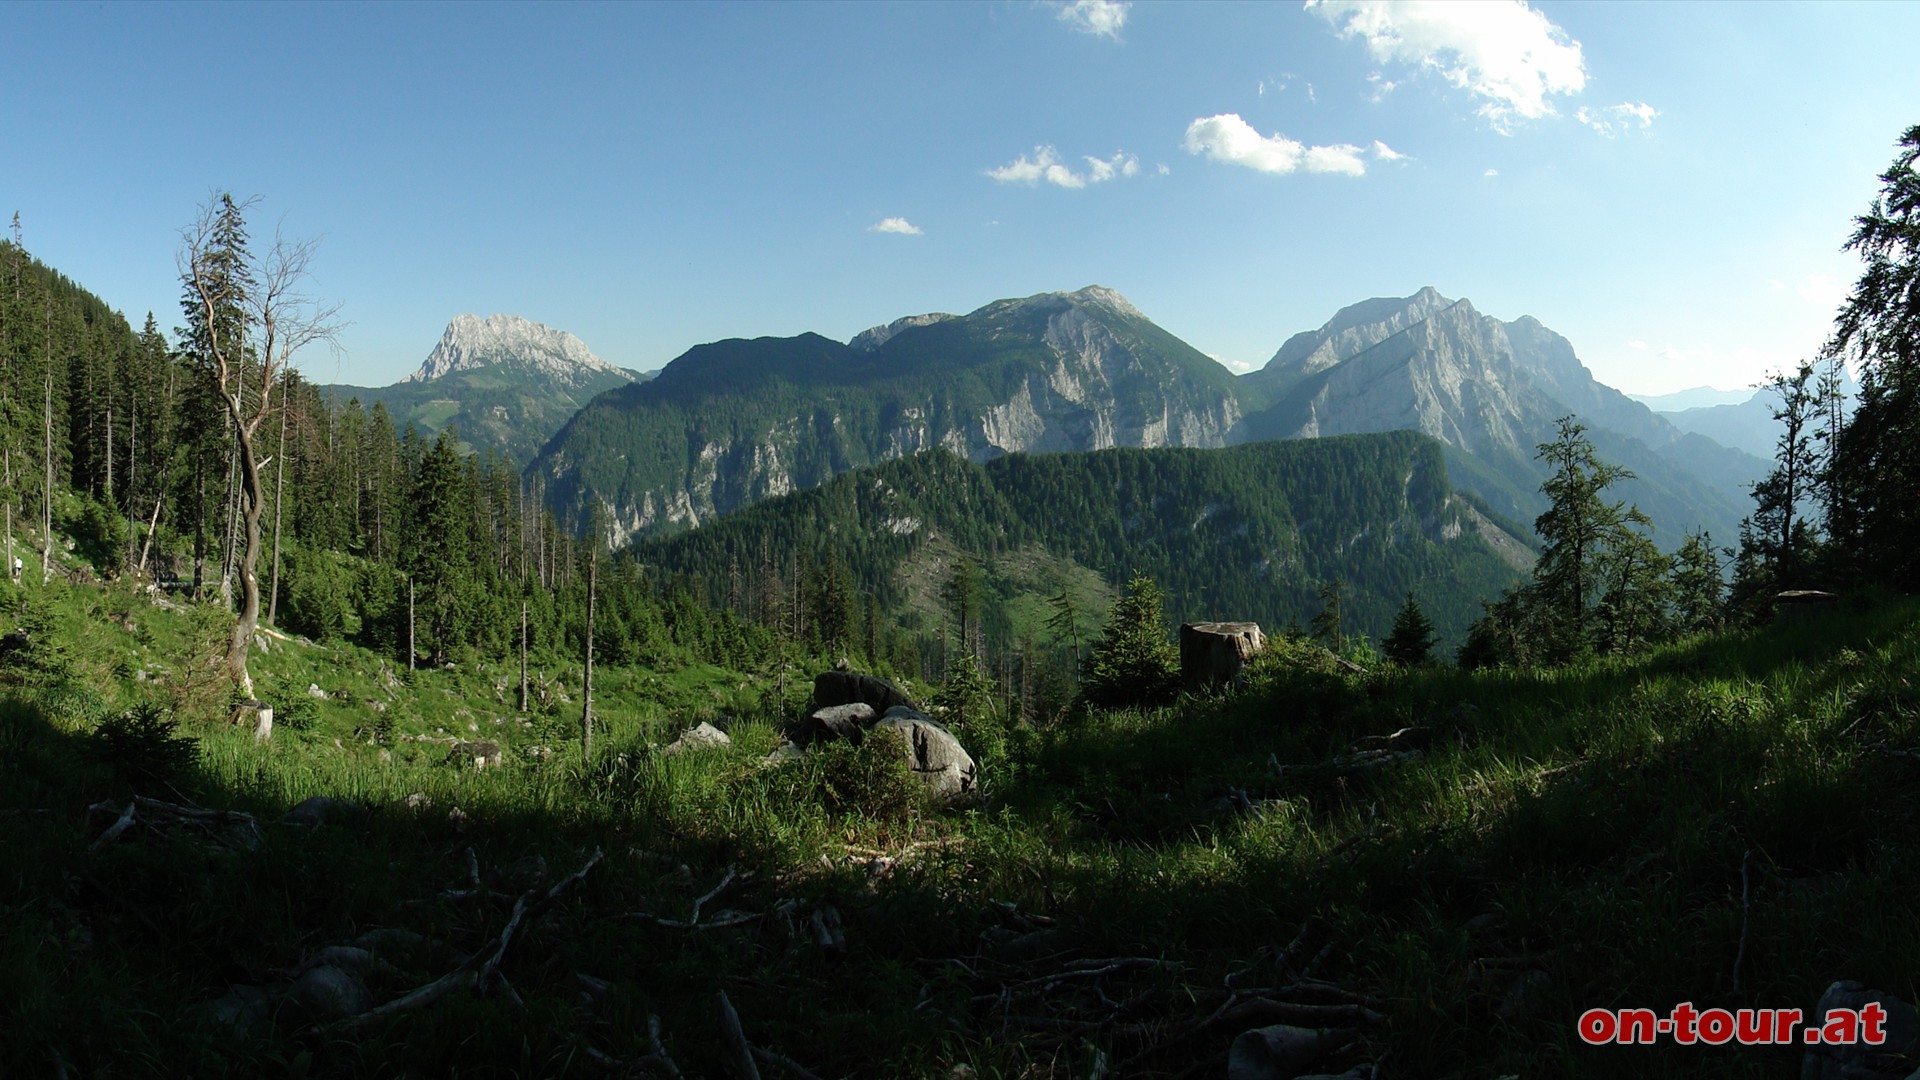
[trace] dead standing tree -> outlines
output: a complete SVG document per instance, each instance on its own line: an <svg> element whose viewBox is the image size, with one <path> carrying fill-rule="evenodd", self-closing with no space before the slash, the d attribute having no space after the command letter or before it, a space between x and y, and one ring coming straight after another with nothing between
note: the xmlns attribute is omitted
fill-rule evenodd
<svg viewBox="0 0 1920 1080"><path fill-rule="evenodd" d="M247 656L260 618L260 593L256 574L262 543L260 523L265 504L255 439L273 410L273 391L298 352L317 341L332 342L340 327L337 306L320 306L300 291L309 274L316 241L289 241L278 235L267 255L255 265L229 238L244 237L244 205L223 194L209 201L183 233L179 258L182 276L203 324L203 349L234 440L241 490L241 544L239 612L225 659L228 674L250 698L253 694ZM258 333L258 351L248 349L247 333ZM245 319L236 325L230 312L244 312Z"/></svg>

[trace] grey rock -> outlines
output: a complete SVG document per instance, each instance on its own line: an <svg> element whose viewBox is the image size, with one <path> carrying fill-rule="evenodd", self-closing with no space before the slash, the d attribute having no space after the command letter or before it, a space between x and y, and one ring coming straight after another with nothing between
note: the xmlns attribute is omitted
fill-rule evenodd
<svg viewBox="0 0 1920 1080"><path fill-rule="evenodd" d="M330 818L339 816L343 812L349 812L358 808L354 803L327 796L313 796L292 807L282 819L286 823L316 828L322 825Z"/></svg>
<svg viewBox="0 0 1920 1080"><path fill-rule="evenodd" d="M730 745L732 741L728 735L705 721L683 733L675 740L661 751L664 756L675 756L690 751Z"/></svg>
<svg viewBox="0 0 1920 1080"><path fill-rule="evenodd" d="M790 741L782 740L762 760L763 765L776 767L800 760L804 757L805 752L800 746Z"/></svg>
<svg viewBox="0 0 1920 1080"><path fill-rule="evenodd" d="M316 1018L331 1019L358 1015L372 1006L371 996L365 985L355 976L335 966L323 964L308 969L296 980L291 990L291 999Z"/></svg>
<svg viewBox="0 0 1920 1080"><path fill-rule="evenodd" d="M208 1003L203 1008L203 1014L213 1026L231 1031L235 1037L244 1039L251 1031L268 1017L272 1001L265 992L254 986L236 985L223 997Z"/></svg>
<svg viewBox="0 0 1920 1080"><path fill-rule="evenodd" d="M471 764L478 769L490 766L498 767L503 761L501 749L497 743L490 741L462 741L454 742L445 761L451 764Z"/></svg>
<svg viewBox="0 0 1920 1080"><path fill-rule="evenodd" d="M809 716L800 733L808 742L841 739L858 740L878 719L879 711L863 700L845 704L825 706L814 710Z"/></svg>
<svg viewBox="0 0 1920 1080"><path fill-rule="evenodd" d="M1896 995L1867 987L1857 981L1843 980L1830 984L1805 1022L1808 1027L1820 1025L1832 1009L1843 1008L1857 1011L1870 1003L1878 1003L1885 1012L1884 1041L1879 1047L1860 1044L1811 1046L1802 1058L1801 1080L1910 1080L1920 1073L1920 1011Z"/></svg>
<svg viewBox="0 0 1920 1080"><path fill-rule="evenodd" d="M937 800L950 801L975 790L977 783L977 768L972 758L948 729L922 712L903 706L897 706L888 710L873 730L891 730L899 732L906 746L909 768L927 787L928 794Z"/></svg>
<svg viewBox="0 0 1920 1080"><path fill-rule="evenodd" d="M1227 1080L1294 1080L1336 1050L1341 1040L1330 1031L1285 1025L1273 1025L1244 1032L1234 1040L1229 1051Z"/></svg>
<svg viewBox="0 0 1920 1080"><path fill-rule="evenodd" d="M306 692L309 698L320 700L329 700L331 696L316 684L311 682Z"/></svg>
<svg viewBox="0 0 1920 1080"><path fill-rule="evenodd" d="M822 673L815 678L812 703L815 710L830 706L865 702L876 714L883 714L892 707L901 705L912 707L914 703L904 690L890 681L873 676L848 672L835 671Z"/></svg>

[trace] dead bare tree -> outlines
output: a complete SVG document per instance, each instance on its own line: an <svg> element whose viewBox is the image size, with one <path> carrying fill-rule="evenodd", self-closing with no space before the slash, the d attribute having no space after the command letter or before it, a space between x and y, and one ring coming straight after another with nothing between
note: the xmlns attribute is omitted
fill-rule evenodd
<svg viewBox="0 0 1920 1080"><path fill-rule="evenodd" d="M273 414L273 389L302 349L317 342L333 342L340 327L338 305L322 306L300 292L309 274L317 240L291 241L277 234L271 250L252 270L252 281L226 271L218 262L232 253L221 249L221 233L242 210L228 195L211 199L182 234L180 270L205 319L207 356L234 440L240 481L241 536L239 612L225 659L228 674L250 698L253 693L247 658L260 616L260 593L256 573L262 541L260 524L264 503L256 439L265 420ZM236 306L244 309L260 343L257 354L249 354L245 340L237 340L222 313ZM249 365L256 363L255 379L247 379Z"/></svg>

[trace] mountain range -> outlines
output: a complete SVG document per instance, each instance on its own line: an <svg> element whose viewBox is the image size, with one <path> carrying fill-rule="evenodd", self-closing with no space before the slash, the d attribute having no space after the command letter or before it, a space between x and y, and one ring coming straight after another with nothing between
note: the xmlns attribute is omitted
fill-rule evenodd
<svg viewBox="0 0 1920 1080"><path fill-rule="evenodd" d="M321 388L342 402L356 398L367 408L384 403L397 428L410 423L429 436L449 426L475 451L496 450L523 467L561 426L596 395L644 377L599 358L577 336L513 315L495 314L484 319L464 313L453 319L420 367L399 383L378 389L341 385Z"/></svg>
<svg viewBox="0 0 1920 1080"><path fill-rule="evenodd" d="M1157 325L1111 288L998 300L966 315L914 315L864 332L845 344L814 334L717 342L692 348L647 382L622 385L586 404L531 461L557 511L578 522L594 507L617 542L695 527L755 501L813 487L843 472L938 446L978 463L1015 453L1165 447L1213 448L1263 440L1415 429L1442 444L1454 485L1480 496L1495 514L1527 522L1542 508L1535 451L1561 415L1580 416L1602 457L1636 474L1617 493L1650 513L1670 548L1689 530L1705 528L1729 540L1746 508L1745 487L1765 472L1765 461L1686 430L1592 378L1567 340L1530 317L1504 323L1427 287L1409 297L1372 299L1341 310L1321 328L1290 337L1262 370L1239 377Z"/></svg>

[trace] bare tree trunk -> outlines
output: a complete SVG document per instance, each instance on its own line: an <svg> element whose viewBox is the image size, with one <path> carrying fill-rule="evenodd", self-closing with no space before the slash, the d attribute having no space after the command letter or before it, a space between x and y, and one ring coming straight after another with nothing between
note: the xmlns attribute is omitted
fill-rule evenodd
<svg viewBox="0 0 1920 1080"><path fill-rule="evenodd" d="M408 582L408 660L409 672L415 670L416 656L415 625L415 582L410 574Z"/></svg>
<svg viewBox="0 0 1920 1080"><path fill-rule="evenodd" d="M154 533L157 528L157 522L160 516L165 494L156 498L155 506L150 520L147 534L142 543L139 558L136 564L136 571L144 573Z"/></svg>
<svg viewBox="0 0 1920 1080"><path fill-rule="evenodd" d="M594 642L595 600L597 581L597 543L590 556L588 587L583 686L582 730L583 736L583 765L590 765L593 722L592 703L593 648Z"/></svg>
<svg viewBox="0 0 1920 1080"><path fill-rule="evenodd" d="M280 547L281 543L282 513L288 415L288 395L290 378L283 373L282 380L283 391L280 420L279 446L276 458L276 471L272 555L271 584L268 603L267 622L272 625L277 625L277 603L279 588L281 561Z"/></svg>
<svg viewBox="0 0 1920 1080"><path fill-rule="evenodd" d="M236 395L229 400L236 414L235 433L241 485L240 511L243 545L236 569L240 590L240 617L236 623L228 654L228 673L250 699L253 695L253 686L247 666L248 654L254 632L259 620L261 604L256 572L261 540L260 520L265 504L249 428L239 422L240 398Z"/></svg>
<svg viewBox="0 0 1920 1080"><path fill-rule="evenodd" d="M520 642L520 677L518 707L521 714L528 710L529 696L528 667L528 601L523 597Z"/></svg>

